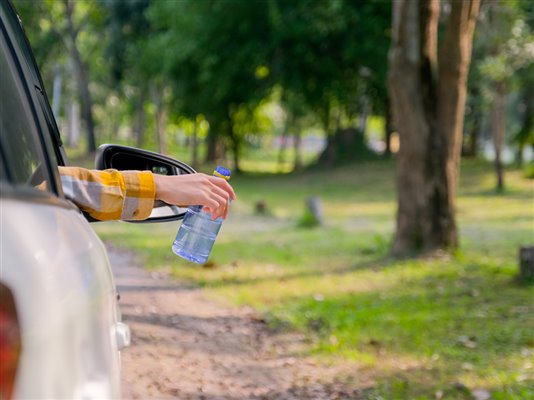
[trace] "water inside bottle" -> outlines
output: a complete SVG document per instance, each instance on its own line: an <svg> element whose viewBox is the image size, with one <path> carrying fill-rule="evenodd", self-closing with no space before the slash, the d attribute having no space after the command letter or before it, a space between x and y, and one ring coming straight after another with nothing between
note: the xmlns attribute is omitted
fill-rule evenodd
<svg viewBox="0 0 534 400"><path fill-rule="evenodd" d="M172 247L174 253L190 261L197 263L206 263L220 228L220 221L211 219L211 214L198 210L188 210L181 227L178 232Z"/></svg>

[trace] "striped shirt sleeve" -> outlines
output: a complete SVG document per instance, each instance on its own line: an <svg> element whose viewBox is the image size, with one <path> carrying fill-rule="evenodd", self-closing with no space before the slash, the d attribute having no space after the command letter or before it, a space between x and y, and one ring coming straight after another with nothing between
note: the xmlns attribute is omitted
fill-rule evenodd
<svg viewBox="0 0 534 400"><path fill-rule="evenodd" d="M153 207L155 195L155 185L153 176L150 171L120 171L112 169L104 170L92 170L76 167L58 167L64 194L81 209L97 220L141 220L149 217Z"/></svg>

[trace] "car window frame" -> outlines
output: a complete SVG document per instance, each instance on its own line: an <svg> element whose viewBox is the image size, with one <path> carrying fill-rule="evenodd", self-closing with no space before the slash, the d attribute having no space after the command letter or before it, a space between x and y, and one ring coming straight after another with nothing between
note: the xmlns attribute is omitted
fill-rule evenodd
<svg viewBox="0 0 534 400"><path fill-rule="evenodd" d="M28 60L28 52L33 57L19 19L13 7L9 2L0 1L0 33L5 44L7 52L6 57L8 57L13 65L7 67L13 70L21 97L28 107L30 114L26 117L31 118L33 127L31 135L36 147L43 174L49 186L47 189L49 193L64 200L56 164L63 160L56 155L55 161L49 153L56 150L49 148L55 144L50 131L50 124L43 109L47 102L46 96L41 101L38 96L44 96L42 88L36 85L35 78L39 79L38 70L32 71L32 66L27 63L36 63L33 58ZM8 177L10 174L10 168L4 156L1 156ZM49 140L45 139L45 135L49 135ZM34 70L37 65L33 64ZM24 46L28 46L25 50Z"/></svg>

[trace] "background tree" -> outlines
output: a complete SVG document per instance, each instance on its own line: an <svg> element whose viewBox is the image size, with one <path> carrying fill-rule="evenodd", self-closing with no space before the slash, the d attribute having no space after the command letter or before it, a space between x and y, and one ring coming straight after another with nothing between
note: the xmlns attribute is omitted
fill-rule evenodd
<svg viewBox="0 0 534 400"><path fill-rule="evenodd" d="M508 117L517 117L507 113L508 94L513 91L515 85L529 87L529 72L534 62L534 50L532 46L534 39L531 23L532 4L520 1L510 1L504 2L490 1L485 4L484 15L481 25L485 48L485 56L479 64L479 73L482 78L483 88L490 111L489 117L491 136L493 141L495 157L496 187L497 191L503 191L505 186L504 179L504 167L502 156L507 131L511 125L507 121ZM528 140L526 130L525 133L520 133L518 143L519 147ZM524 102L527 113L527 125L528 125L529 101Z"/></svg>
<svg viewBox="0 0 534 400"><path fill-rule="evenodd" d="M91 17L95 18L99 18L98 14L100 10L96 7L92 7L92 3L84 3L83 6L91 8L82 13L77 13L76 8L80 6L75 0L63 0L63 6L64 20L66 23L65 30L66 34L61 36L65 38L64 43L68 51L74 73L81 109L81 114L84 121L87 135L87 153L94 153L96 150L95 125L93 113L93 101L89 85L89 79L88 64L82 57L79 47L79 37L80 33Z"/></svg>
<svg viewBox="0 0 534 400"><path fill-rule="evenodd" d="M257 72L264 64L268 47L268 29L264 2L236 2L217 0L206 1L160 2L154 3L149 15L160 35L161 46L176 49L163 63L164 70L173 83L173 92L183 112L193 118L199 114L204 114L210 125L208 140L207 161L212 161L220 156L217 151L227 144L232 150L234 161L234 170L239 171L239 161L242 142L242 138L235 129L235 115L244 108L251 108L267 95L266 75Z"/></svg>
<svg viewBox="0 0 534 400"><path fill-rule="evenodd" d="M327 147L320 158L322 163L331 165L339 162L357 159L365 149L363 145L363 134L358 127L368 114L365 110L372 107L379 113L385 114L387 95L385 86L386 58L389 40L390 11L388 3L380 1L355 2L349 1L324 2L310 1L288 2L273 0L269 2L269 19L272 32L272 53L269 64L274 82L282 87L287 97L299 97L320 123L328 140Z"/></svg>
<svg viewBox="0 0 534 400"><path fill-rule="evenodd" d="M73 75L76 87L75 94L80 103L82 117L85 123L85 128L87 144L86 152L91 153L96 150L96 144L95 121L93 107L93 96L89 87L90 77L90 61L99 58L94 55L99 49L98 45L104 33L99 29L102 25L102 10L98 2L80 2L72 0L54 1L49 0L36 2L25 0L17 0L15 4L26 28L32 47L38 49L36 56L43 68L45 74L50 75L57 61L64 62L61 58L61 45L66 52ZM52 78L45 80L52 83Z"/></svg>
<svg viewBox="0 0 534 400"><path fill-rule="evenodd" d="M395 255L405 255L420 251L431 251L444 248L455 248L458 244L458 238L454 207L455 190L458 176L468 69L470 63L473 34L480 5L480 0L454 1L450 2L450 10L445 16L445 31L438 51L438 29L440 2L436 0L400 1L393 2L393 25L392 42L389 57L389 86L396 127L400 135L400 148L397 161L397 187L398 205L396 234L392 250Z"/></svg>
<svg viewBox="0 0 534 400"><path fill-rule="evenodd" d="M108 33L108 39L105 52L108 60L109 72L109 84L111 91L116 93L119 98L127 99L129 104L131 125L137 147L144 147L145 143L146 114L145 110L149 95L148 82L152 80L151 74L156 70L152 65L159 65L152 60L146 60L151 55L146 47L151 37L151 26L145 15L151 0L132 0L128 1L116 0L105 0L103 4L106 14L105 26ZM112 129L111 138L116 133Z"/></svg>

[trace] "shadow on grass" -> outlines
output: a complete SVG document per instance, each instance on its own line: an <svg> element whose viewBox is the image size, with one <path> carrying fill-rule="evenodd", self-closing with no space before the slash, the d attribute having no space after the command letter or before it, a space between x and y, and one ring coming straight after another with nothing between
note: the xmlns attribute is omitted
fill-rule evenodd
<svg viewBox="0 0 534 400"><path fill-rule="evenodd" d="M385 290L329 296L317 300L310 296L291 298L281 304L273 311L273 315L290 326L306 332L315 337L316 346L311 352L339 354L358 360L362 356L376 357L376 368L380 370L381 361L403 353L414 359L429 360L433 357L440 360L435 366L436 374L428 374L422 382L428 381L433 390L441 390L439 385L461 382L465 375L472 374L483 380L490 375L516 393L527 393L532 382L516 382L516 365L528 354L533 354L534 308L531 289L519 286L508 274L497 274L470 267L469 275L460 275L456 269L445 266L443 271L432 275L400 280ZM419 379L407 375L401 379L406 379L406 387L386 388L387 398L410 398L409 393L418 393L422 383ZM419 388L414 392L410 387L412 383ZM501 398L519 399L523 397L505 397ZM384 384L389 385L389 377Z"/></svg>
<svg viewBox="0 0 534 400"><path fill-rule="evenodd" d="M421 368L409 368L403 371L380 375L376 377L377 384L372 387L361 390L359 399L369 400L374 399L403 400L433 400L437 399L452 400L493 399L506 400L524 400L534 398L534 380L502 385L495 384L483 385L466 385L459 380L449 379L444 380L442 375L437 369Z"/></svg>
<svg viewBox="0 0 534 400"><path fill-rule="evenodd" d="M226 286L239 286L271 282L275 283L281 281L289 281L304 278L309 278L325 276L336 276L348 274L360 270L367 270L371 269L377 271L381 270L394 264L392 259L383 257L341 268L324 270L318 268L308 269L303 269L297 272L287 273L280 275L261 276L249 278L235 277L221 277L221 279L201 281L199 285L205 288L218 288Z"/></svg>

